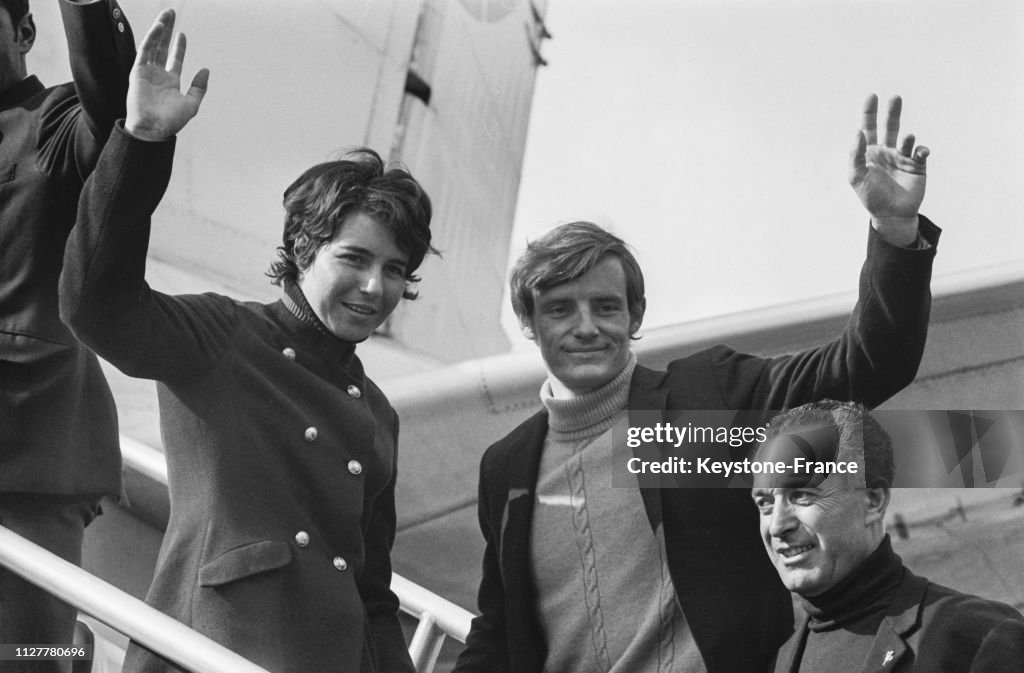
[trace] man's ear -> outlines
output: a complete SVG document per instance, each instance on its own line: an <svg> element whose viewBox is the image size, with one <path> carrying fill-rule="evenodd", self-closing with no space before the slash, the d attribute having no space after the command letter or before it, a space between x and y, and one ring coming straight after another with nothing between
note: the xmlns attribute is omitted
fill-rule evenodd
<svg viewBox="0 0 1024 673"><path fill-rule="evenodd" d="M865 496L867 500L866 523L871 524L885 520L884 516L891 498L891 494L889 486L883 482L873 482L874 486L870 486L865 489Z"/></svg>
<svg viewBox="0 0 1024 673"><path fill-rule="evenodd" d="M523 317L519 318L521 333L529 340L536 341L536 336L532 322L529 318Z"/></svg>
<svg viewBox="0 0 1024 673"><path fill-rule="evenodd" d="M630 337L634 336L641 328L646 308L646 299L642 298L634 308L630 312Z"/></svg>
<svg viewBox="0 0 1024 673"><path fill-rule="evenodd" d="M16 36L20 51L22 55L27 54L31 49L34 43L36 36L36 29L33 17L31 13L27 13L21 20L16 28Z"/></svg>

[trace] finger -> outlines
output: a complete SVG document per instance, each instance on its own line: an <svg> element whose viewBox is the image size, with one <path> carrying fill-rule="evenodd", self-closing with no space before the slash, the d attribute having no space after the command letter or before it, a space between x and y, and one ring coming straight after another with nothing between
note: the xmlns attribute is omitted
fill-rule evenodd
<svg viewBox="0 0 1024 673"><path fill-rule="evenodd" d="M186 48L186 37L183 33L179 33L174 37L167 65L167 70L180 77L182 69Z"/></svg>
<svg viewBox="0 0 1024 673"><path fill-rule="evenodd" d="M175 20L175 14L173 9L168 9L161 13L161 18L165 25L165 29L161 34L156 49L152 63L160 67L164 67L167 61L168 49L173 35L173 31Z"/></svg>
<svg viewBox="0 0 1024 673"><path fill-rule="evenodd" d="M915 136L912 134L907 134L900 143L899 148L899 153L903 156L910 157L915 144Z"/></svg>
<svg viewBox="0 0 1024 673"><path fill-rule="evenodd" d="M863 108L863 113L862 128L864 132L867 145L877 144L877 113L878 99L875 94L871 94L865 101Z"/></svg>
<svg viewBox="0 0 1024 673"><path fill-rule="evenodd" d="M850 164L848 180L853 185L859 184L867 170L867 163L866 154L868 143L865 130L858 130L855 142L850 152Z"/></svg>
<svg viewBox="0 0 1024 673"><path fill-rule="evenodd" d="M922 165L926 164L927 159L930 154L930 150L925 146L919 146L913 153L912 158L914 161Z"/></svg>
<svg viewBox="0 0 1024 673"><path fill-rule="evenodd" d="M893 96L889 101L886 123L885 146L892 148L896 147L897 140L900 124L900 119L902 107L902 99L898 96Z"/></svg>
<svg viewBox="0 0 1024 673"><path fill-rule="evenodd" d="M201 103L207 91L209 79L209 69L203 68L196 73L186 94L190 98L194 99L197 109Z"/></svg>
<svg viewBox="0 0 1024 673"><path fill-rule="evenodd" d="M136 59L136 65L147 65L154 62L159 43L166 28L165 23L166 19L166 15L169 10L165 10L160 14L149 29L140 46Z"/></svg>

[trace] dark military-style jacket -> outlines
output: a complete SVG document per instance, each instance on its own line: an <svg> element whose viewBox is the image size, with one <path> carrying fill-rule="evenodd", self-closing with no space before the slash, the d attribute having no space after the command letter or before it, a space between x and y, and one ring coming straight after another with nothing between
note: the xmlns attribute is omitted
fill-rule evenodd
<svg viewBox="0 0 1024 673"><path fill-rule="evenodd" d="M217 294L170 296L151 290L143 279L150 221L169 180L174 142L150 143L131 138L119 123L84 191L77 226L69 239L61 285L62 316L84 343L129 375L158 380L162 436L168 463L171 515L147 602L275 673L409 671L412 667L397 617L398 601L390 589L390 551L395 533L397 417L384 395L365 375L352 345L336 338L317 320L297 288L290 285L283 300L270 304L243 303ZM169 670L169 664L133 645L128 654L125 672Z"/></svg>
<svg viewBox="0 0 1024 673"><path fill-rule="evenodd" d="M59 319L57 287L66 239L74 223L80 192L116 119L124 115L127 77L135 58L135 47L131 29L114 0L85 4L60 2L68 42L74 82L46 88L32 75L0 93L0 493L23 492L63 495L120 495L121 482L117 419L112 397L95 356L77 342Z"/></svg>

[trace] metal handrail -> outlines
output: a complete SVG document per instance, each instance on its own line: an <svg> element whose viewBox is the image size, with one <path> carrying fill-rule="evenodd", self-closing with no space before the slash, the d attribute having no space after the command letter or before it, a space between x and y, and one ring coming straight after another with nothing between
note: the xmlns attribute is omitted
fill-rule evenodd
<svg viewBox="0 0 1024 673"><path fill-rule="evenodd" d="M68 562L10 530L0 524L0 565L6 568L108 626L120 632L159 655L194 673L268 673L265 669L104 581Z"/></svg>
<svg viewBox="0 0 1024 673"><path fill-rule="evenodd" d="M470 612L399 575L392 573L391 589L399 598L402 610L418 619L419 623L409 646L409 652L417 671L421 673L430 673L433 669L446 637L452 637L464 643L469 633L472 616Z"/></svg>
<svg viewBox="0 0 1024 673"><path fill-rule="evenodd" d="M461 642L465 642L473 615L468 611L421 586L393 572L391 588L399 599L402 611L418 619L419 623L410 643L409 652L417 671L421 673L431 673L445 638L450 636ZM167 486L167 469L163 453L137 440L121 435L120 439L123 462L128 467L163 485Z"/></svg>
<svg viewBox="0 0 1024 673"><path fill-rule="evenodd" d="M163 453L141 442L121 434L119 438L123 463L126 467L130 467L136 471L166 487L168 483L168 475L165 458Z"/></svg>
<svg viewBox="0 0 1024 673"><path fill-rule="evenodd" d="M464 643L470 630L470 622L473 616L470 612L415 583L397 574L393 574L391 588L403 601L402 609L409 614L417 617L428 614L432 615L438 627L450 636Z"/></svg>

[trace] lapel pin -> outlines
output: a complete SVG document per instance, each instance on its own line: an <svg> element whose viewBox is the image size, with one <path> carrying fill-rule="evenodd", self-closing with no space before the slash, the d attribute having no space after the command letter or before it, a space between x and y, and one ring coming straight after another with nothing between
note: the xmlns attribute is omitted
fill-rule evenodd
<svg viewBox="0 0 1024 673"><path fill-rule="evenodd" d="M883 667L892 661L894 657L894 650L888 650L885 654L882 664Z"/></svg>

